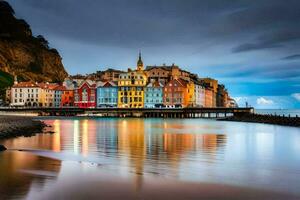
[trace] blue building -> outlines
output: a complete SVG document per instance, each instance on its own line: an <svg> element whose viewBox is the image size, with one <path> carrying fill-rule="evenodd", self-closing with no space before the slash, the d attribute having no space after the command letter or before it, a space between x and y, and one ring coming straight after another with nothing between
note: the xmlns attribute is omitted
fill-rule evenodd
<svg viewBox="0 0 300 200"><path fill-rule="evenodd" d="M145 96L144 101L145 108L153 108L157 107L158 108L163 106L163 84L157 81L156 81L149 83L145 88Z"/></svg>
<svg viewBox="0 0 300 200"><path fill-rule="evenodd" d="M111 81L107 81L109 82L105 82L97 86L97 107L117 107L118 99L118 89L117 84Z"/></svg>
<svg viewBox="0 0 300 200"><path fill-rule="evenodd" d="M58 87L54 88L54 92L53 105L55 107L61 107L62 97L62 91L66 88L63 86L56 86Z"/></svg>

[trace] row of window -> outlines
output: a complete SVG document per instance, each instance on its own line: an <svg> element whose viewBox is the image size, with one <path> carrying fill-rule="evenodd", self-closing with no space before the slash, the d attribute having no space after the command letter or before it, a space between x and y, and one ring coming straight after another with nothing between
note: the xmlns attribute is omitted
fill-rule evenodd
<svg viewBox="0 0 300 200"><path fill-rule="evenodd" d="M157 98L156 100L150 99L152 100L147 100L144 102L149 103L162 103L162 100L158 100Z"/></svg>
<svg viewBox="0 0 300 200"><path fill-rule="evenodd" d="M29 98L32 97L33 98L34 97L34 94L27 94L28 99ZM24 96L23 95L21 92L19 95L20 98ZM15 98L18 98L17 92L15 95ZM38 98L38 94L35 95L36 97L37 98ZM26 96L25 94L24 97Z"/></svg>
<svg viewBox="0 0 300 200"><path fill-rule="evenodd" d="M153 94L149 93L151 94L146 93L146 97L162 97L163 96L162 93Z"/></svg>
<svg viewBox="0 0 300 200"><path fill-rule="evenodd" d="M144 87L119 87L119 91L144 91L143 88Z"/></svg>
<svg viewBox="0 0 300 200"><path fill-rule="evenodd" d="M169 103L169 102L178 103L182 103L182 99L180 98L166 98L166 102Z"/></svg>
<svg viewBox="0 0 300 200"><path fill-rule="evenodd" d="M137 75L133 76L127 75L129 76L125 75L121 75L120 74L119 79L139 79L137 78L142 79L143 79L143 76L135 76Z"/></svg>
<svg viewBox="0 0 300 200"><path fill-rule="evenodd" d="M17 89L16 87L15 92L17 93L19 89L19 93L20 92L26 91L26 89L23 90L22 88ZM28 94L31 90L32 93L34 93L34 91L38 92L38 89L33 90L35 89L27 89Z"/></svg>
<svg viewBox="0 0 300 200"><path fill-rule="evenodd" d="M15 99L14 102L16 103L20 102L18 103L27 102L38 102L38 99L26 99L26 101L23 99Z"/></svg>
<svg viewBox="0 0 300 200"><path fill-rule="evenodd" d="M120 100L121 103L125 103L125 104L133 102L142 102L143 101L141 97L121 97Z"/></svg>
<svg viewBox="0 0 300 200"><path fill-rule="evenodd" d="M138 95L141 96L142 94L142 92L120 92L120 95L123 96L123 95L126 96L128 95L129 96L133 95L138 96Z"/></svg>
<svg viewBox="0 0 300 200"><path fill-rule="evenodd" d="M117 99L115 98L101 98L99 99L98 97L98 102L103 103L117 103Z"/></svg>
<svg viewBox="0 0 300 200"><path fill-rule="evenodd" d="M131 85L129 84L134 85L145 85L143 84L147 82L143 81L140 81L132 80L130 81L119 81L119 85Z"/></svg>

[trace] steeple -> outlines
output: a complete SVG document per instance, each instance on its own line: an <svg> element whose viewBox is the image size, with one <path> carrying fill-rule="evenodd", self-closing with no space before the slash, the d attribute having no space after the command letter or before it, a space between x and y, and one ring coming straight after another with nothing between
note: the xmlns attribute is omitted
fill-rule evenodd
<svg viewBox="0 0 300 200"><path fill-rule="evenodd" d="M143 63L141 55L141 51L139 51L139 58L137 62L137 70L143 70L144 69L143 64Z"/></svg>

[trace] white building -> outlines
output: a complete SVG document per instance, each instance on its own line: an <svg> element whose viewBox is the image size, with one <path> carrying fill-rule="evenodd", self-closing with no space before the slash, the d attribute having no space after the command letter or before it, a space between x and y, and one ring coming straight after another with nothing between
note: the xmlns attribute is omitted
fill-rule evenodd
<svg viewBox="0 0 300 200"><path fill-rule="evenodd" d="M11 89L11 106L31 106L35 107L40 105L41 103L41 88L35 83L28 81L30 82L21 82L19 83L15 82Z"/></svg>
<svg viewBox="0 0 300 200"><path fill-rule="evenodd" d="M195 107L204 107L205 103L205 87L199 83L195 83L195 89L194 93L195 97Z"/></svg>

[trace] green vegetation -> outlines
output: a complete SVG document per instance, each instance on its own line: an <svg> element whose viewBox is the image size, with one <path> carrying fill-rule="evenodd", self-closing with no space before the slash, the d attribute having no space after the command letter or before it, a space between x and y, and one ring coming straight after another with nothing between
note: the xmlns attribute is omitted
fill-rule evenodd
<svg viewBox="0 0 300 200"><path fill-rule="evenodd" d="M10 74L2 71L0 69L0 99L4 99L5 95L5 89L8 87L12 86L14 81L14 77Z"/></svg>

